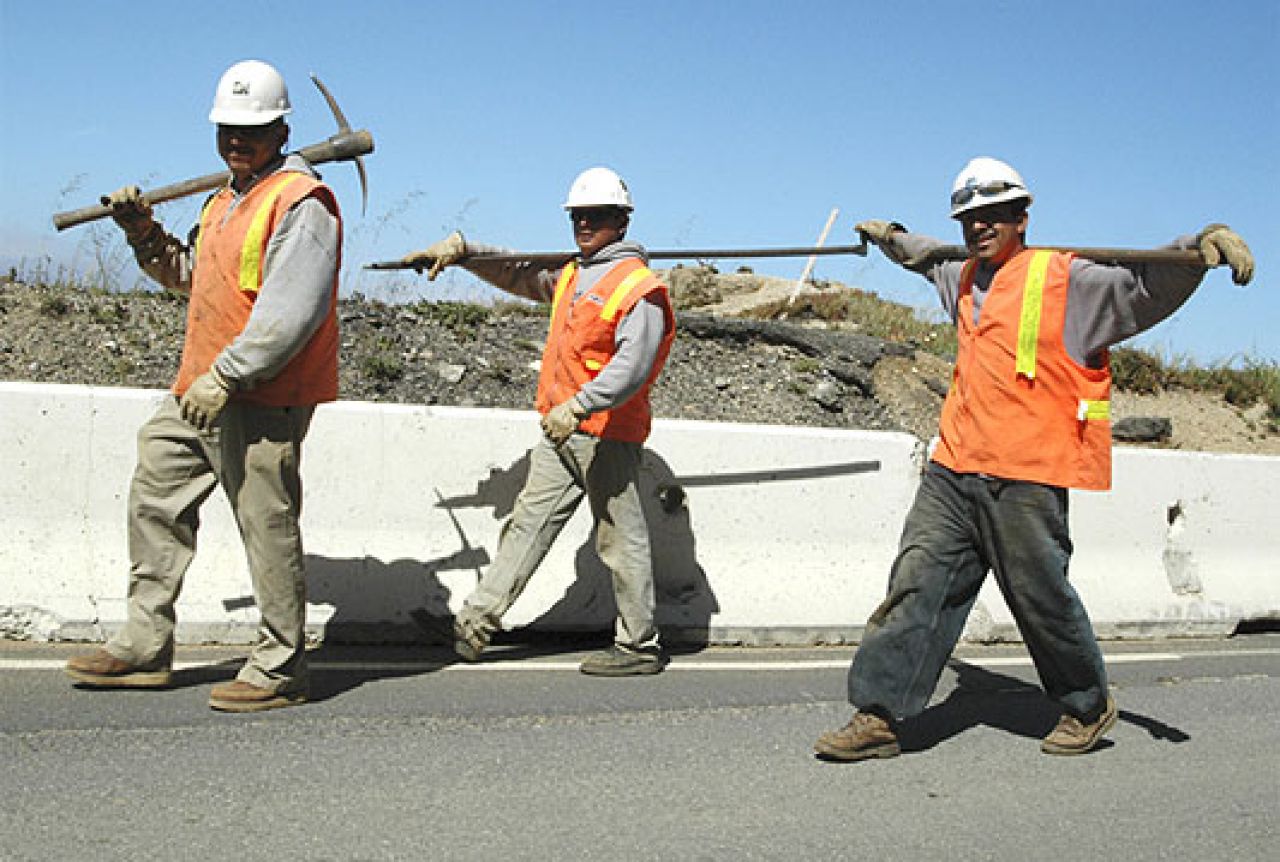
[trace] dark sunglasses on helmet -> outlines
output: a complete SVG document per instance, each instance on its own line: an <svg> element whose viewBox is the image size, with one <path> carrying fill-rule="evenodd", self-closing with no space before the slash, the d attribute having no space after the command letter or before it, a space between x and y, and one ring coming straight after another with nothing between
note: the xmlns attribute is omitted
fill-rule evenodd
<svg viewBox="0 0 1280 862"><path fill-rule="evenodd" d="M997 195L1010 190L1024 188L1019 184L1000 180L1002 181L990 181L982 184L970 183L951 194L951 205L956 206L963 205L971 201L977 194L985 197Z"/></svg>

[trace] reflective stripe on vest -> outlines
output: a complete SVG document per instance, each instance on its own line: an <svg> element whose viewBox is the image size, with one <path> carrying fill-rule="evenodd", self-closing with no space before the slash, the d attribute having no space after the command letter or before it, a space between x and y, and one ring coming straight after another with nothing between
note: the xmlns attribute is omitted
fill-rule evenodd
<svg viewBox="0 0 1280 862"><path fill-rule="evenodd" d="M600 316L603 320L614 321L621 307L646 278L653 276L653 272L645 266L640 266L626 276L612 293L601 309ZM568 305L562 306L561 300L565 290L575 283L577 272L576 263L571 261L563 269L554 288L552 301L553 318L563 310L567 310ZM553 328L555 323L554 318L552 322Z"/></svg>
<svg viewBox="0 0 1280 862"><path fill-rule="evenodd" d="M564 290L573 282L576 275L577 266L575 262L571 261L566 264L559 277L555 286L552 303L554 309L559 309L560 305L560 300Z"/></svg>
<svg viewBox="0 0 1280 862"><path fill-rule="evenodd" d="M1083 400L1079 401L1077 416L1078 421L1101 420L1110 420L1110 402L1106 400Z"/></svg>
<svg viewBox="0 0 1280 862"><path fill-rule="evenodd" d="M193 246L192 261L198 259L199 253L200 243L204 233L204 228L207 214L216 199L217 195L212 195L206 201L201 210L199 221L200 228L196 233L195 240Z"/></svg>
<svg viewBox="0 0 1280 862"><path fill-rule="evenodd" d="M276 201L289 185L300 178L302 174L295 172L289 172L282 175L282 179L273 185L259 205L246 234L240 259L239 284L241 291L256 293L260 289L262 278L262 259L264 251L267 227L267 223Z"/></svg>
<svg viewBox="0 0 1280 862"><path fill-rule="evenodd" d="M651 270L642 266L631 273L623 280L613 292L608 300L602 308L600 315L603 320L611 321L616 317L618 310L641 282L652 275Z"/></svg>
<svg viewBox="0 0 1280 862"><path fill-rule="evenodd" d="M1015 372L1029 379L1034 379L1036 375L1036 360L1046 274L1053 252L1048 250L1036 250L1033 255L1026 278L1023 293L1016 351Z"/></svg>

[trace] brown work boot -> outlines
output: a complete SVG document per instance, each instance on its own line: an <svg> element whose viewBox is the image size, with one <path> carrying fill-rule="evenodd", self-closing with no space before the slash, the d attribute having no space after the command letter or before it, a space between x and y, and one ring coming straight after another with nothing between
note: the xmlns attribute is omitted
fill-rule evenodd
<svg viewBox="0 0 1280 862"><path fill-rule="evenodd" d="M1041 750L1045 753L1056 755L1077 755L1086 753L1096 748L1107 731L1113 727L1117 719L1117 707L1113 698L1108 697L1103 713L1093 722L1085 723L1074 716L1063 713L1055 729L1042 740Z"/></svg>
<svg viewBox="0 0 1280 862"><path fill-rule="evenodd" d="M164 688L170 686L172 675L169 667L157 666L144 668L115 657L103 648L99 648L92 652L71 657L65 665L64 671L81 685L98 688Z"/></svg>
<svg viewBox="0 0 1280 862"><path fill-rule="evenodd" d="M847 725L840 729L823 734L814 745L815 752L823 758L850 762L874 758L888 758L900 755L900 745L894 728L889 720L870 712L856 711Z"/></svg>
<svg viewBox="0 0 1280 862"><path fill-rule="evenodd" d="M229 683L220 684L213 687L210 693L209 706L216 710L231 712L255 712L297 705L305 702L307 698L304 691L275 691L257 686L242 680L237 679Z"/></svg>

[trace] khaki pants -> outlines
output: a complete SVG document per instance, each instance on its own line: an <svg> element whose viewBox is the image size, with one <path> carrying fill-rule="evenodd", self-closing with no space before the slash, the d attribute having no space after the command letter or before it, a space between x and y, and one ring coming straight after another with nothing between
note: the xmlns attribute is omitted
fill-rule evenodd
<svg viewBox="0 0 1280 862"><path fill-rule="evenodd" d="M559 449L543 438L531 451L529 477L501 534L496 557L458 615L491 632L520 594L585 495L588 499L596 525L596 550L611 572L618 611L615 643L634 649L655 648L659 637L654 625L654 588L648 529L638 491L638 476L642 447L638 444L600 439L576 432Z"/></svg>
<svg viewBox="0 0 1280 862"><path fill-rule="evenodd" d="M110 654L139 666L170 666L174 652L175 603L195 551L200 507L219 483L229 500L243 540L261 621L257 641L238 678L269 690L289 691L305 687L305 586L304 559L298 521L301 506L300 451L314 408L267 408L231 401L210 431L201 433L180 417L177 398L169 396L138 434L138 459L128 498L128 534L131 565L126 626L105 645Z"/></svg>

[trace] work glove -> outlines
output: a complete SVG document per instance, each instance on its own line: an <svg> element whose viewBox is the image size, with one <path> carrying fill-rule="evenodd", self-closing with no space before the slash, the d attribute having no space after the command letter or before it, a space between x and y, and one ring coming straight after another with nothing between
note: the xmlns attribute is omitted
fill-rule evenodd
<svg viewBox="0 0 1280 862"><path fill-rule="evenodd" d="M135 245L146 237L158 226L154 219L151 205L143 200L140 188L136 184L122 187L109 195L105 195L100 198L101 204L111 210L111 217L123 230L129 243Z"/></svg>
<svg viewBox="0 0 1280 862"><path fill-rule="evenodd" d="M433 244L426 249L406 255L401 261L419 273L428 268L428 279L434 281L443 269L464 259L467 254L466 244L461 232L455 231L446 238Z"/></svg>
<svg viewBox="0 0 1280 862"><path fill-rule="evenodd" d="M182 418L199 430L204 431L211 427L224 408L234 388L234 384L225 378L214 366L208 371L194 380L182 397L180 403L180 411Z"/></svg>
<svg viewBox="0 0 1280 862"><path fill-rule="evenodd" d="M893 243L893 234L900 231L906 232L906 227L900 223L877 220L869 220L858 223L854 228L863 238L880 246Z"/></svg>
<svg viewBox="0 0 1280 862"><path fill-rule="evenodd" d="M859 223L855 226L855 230L863 240L872 242L891 260L900 264L906 263L905 257L898 247L893 235L898 232L906 232L906 227L899 223L880 220L868 220Z"/></svg>
<svg viewBox="0 0 1280 862"><path fill-rule="evenodd" d="M567 400L551 408L541 419L541 427L544 433L553 444L558 446L564 443L578 427L582 419L588 415L588 411L580 405L576 397L572 397Z"/></svg>
<svg viewBox="0 0 1280 862"><path fill-rule="evenodd" d="M1254 257L1244 240L1234 231L1224 224L1211 224L1203 229L1197 236L1198 247L1207 267L1214 267L1225 264L1232 270L1233 281L1239 285L1247 285L1251 279L1254 269Z"/></svg>

